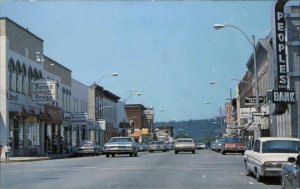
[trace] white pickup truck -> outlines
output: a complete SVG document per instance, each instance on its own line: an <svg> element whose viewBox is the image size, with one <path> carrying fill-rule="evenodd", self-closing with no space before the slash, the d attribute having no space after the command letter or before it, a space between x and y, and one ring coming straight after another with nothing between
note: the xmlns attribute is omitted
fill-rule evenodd
<svg viewBox="0 0 300 189"><path fill-rule="evenodd" d="M253 148L245 151L244 156L244 163L247 175L254 174L258 182L262 181L262 178L268 176L280 176L282 166L284 163L288 163L288 157L294 157L296 158L299 153L300 149L300 140L296 138L271 137L263 137L255 140Z"/></svg>

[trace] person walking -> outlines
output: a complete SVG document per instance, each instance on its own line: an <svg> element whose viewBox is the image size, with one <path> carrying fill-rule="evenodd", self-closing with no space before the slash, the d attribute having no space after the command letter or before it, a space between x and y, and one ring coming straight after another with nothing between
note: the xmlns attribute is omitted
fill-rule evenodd
<svg viewBox="0 0 300 189"><path fill-rule="evenodd" d="M5 147L4 145L5 159L6 157L6 163L10 162L9 161L10 149L11 149L8 143Z"/></svg>

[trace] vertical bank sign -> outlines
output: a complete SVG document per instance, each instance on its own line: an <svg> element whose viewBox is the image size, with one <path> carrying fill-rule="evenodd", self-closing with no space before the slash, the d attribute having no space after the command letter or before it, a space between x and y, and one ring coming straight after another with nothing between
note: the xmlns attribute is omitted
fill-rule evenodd
<svg viewBox="0 0 300 189"><path fill-rule="evenodd" d="M56 81L50 80L38 80L32 83L32 97L33 101L51 102L57 100L56 95L57 97L57 86Z"/></svg>
<svg viewBox="0 0 300 189"><path fill-rule="evenodd" d="M274 26L273 30L274 34L273 37L273 41L275 52L275 65L277 68L277 77L276 81L278 88L272 91L272 102L276 104L275 110L274 114L283 114L287 108L287 103L295 103L295 91L288 91L287 66L286 52L285 33L285 29L284 6L288 0L277 0L274 5L274 13L273 20Z"/></svg>

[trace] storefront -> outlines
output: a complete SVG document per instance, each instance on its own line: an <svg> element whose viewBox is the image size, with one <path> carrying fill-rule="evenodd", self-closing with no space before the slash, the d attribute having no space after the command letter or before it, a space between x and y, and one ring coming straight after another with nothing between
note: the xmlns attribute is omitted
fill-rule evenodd
<svg viewBox="0 0 300 189"><path fill-rule="evenodd" d="M64 129L62 119L62 109L56 106L44 105L44 114L49 115L50 119L45 121L44 130L44 137L45 135L44 141L45 145L46 153L51 154L59 154L64 153Z"/></svg>

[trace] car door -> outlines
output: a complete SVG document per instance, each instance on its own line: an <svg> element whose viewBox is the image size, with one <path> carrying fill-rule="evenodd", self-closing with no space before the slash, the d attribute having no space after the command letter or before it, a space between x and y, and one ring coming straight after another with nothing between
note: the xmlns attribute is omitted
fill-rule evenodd
<svg viewBox="0 0 300 189"><path fill-rule="evenodd" d="M256 168L259 164L260 158L258 157L262 154L260 154L261 148L261 141L257 139L254 144L253 148L249 154L248 155L247 160L247 164L248 168L251 172L255 172L255 166Z"/></svg>

